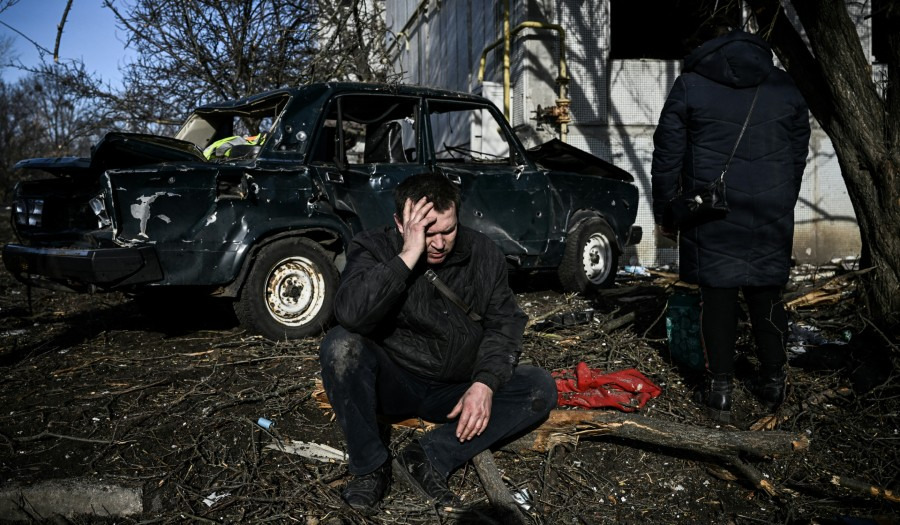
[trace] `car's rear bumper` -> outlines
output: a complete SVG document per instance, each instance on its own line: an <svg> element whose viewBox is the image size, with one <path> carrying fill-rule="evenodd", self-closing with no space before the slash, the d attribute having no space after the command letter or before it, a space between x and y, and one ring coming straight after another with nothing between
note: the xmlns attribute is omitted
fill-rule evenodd
<svg viewBox="0 0 900 525"><path fill-rule="evenodd" d="M46 248L32 247L8 243L3 250L3 258L6 268L18 279L26 283L44 287L51 283L75 290L82 290L94 287L109 289L161 280L163 276L155 249L149 246L124 248L80 249Z"/></svg>

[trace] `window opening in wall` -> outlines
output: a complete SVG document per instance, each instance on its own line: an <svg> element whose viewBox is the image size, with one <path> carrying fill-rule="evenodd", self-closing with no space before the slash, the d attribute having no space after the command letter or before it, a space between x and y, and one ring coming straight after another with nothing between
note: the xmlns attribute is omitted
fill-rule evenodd
<svg viewBox="0 0 900 525"><path fill-rule="evenodd" d="M872 34L872 52L875 63L888 63L891 52L889 40L889 35L900 33L900 12L893 15L893 22L888 15L888 10L892 8L897 12L900 8L892 5L896 0L872 0L871 6L872 24L871 22Z"/></svg>
<svg viewBox="0 0 900 525"><path fill-rule="evenodd" d="M700 43L697 34L698 28L716 12L731 22L735 28L741 27L741 15L739 2L726 0L610 0L610 59L681 59Z"/></svg>

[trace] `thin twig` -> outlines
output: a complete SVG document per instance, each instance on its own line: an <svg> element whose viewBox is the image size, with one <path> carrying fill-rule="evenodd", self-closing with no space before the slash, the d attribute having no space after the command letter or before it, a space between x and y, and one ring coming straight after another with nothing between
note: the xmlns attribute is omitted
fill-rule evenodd
<svg viewBox="0 0 900 525"><path fill-rule="evenodd" d="M30 436L16 437L12 438L14 441L25 442L35 441L48 438L53 438L62 439L80 442L101 444L108 445L121 445L135 442L133 440L123 441L119 441L101 440L64 435L45 431L38 434Z"/></svg>

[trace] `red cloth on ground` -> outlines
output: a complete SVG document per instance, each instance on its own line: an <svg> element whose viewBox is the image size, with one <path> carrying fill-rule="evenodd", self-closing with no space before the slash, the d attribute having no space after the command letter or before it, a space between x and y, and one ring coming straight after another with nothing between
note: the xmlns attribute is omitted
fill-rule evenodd
<svg viewBox="0 0 900 525"><path fill-rule="evenodd" d="M573 406L587 408L611 407L627 412L633 412L644 406L648 400L657 397L662 390L637 370L633 368L605 374L602 370L589 368L585 362L581 362L572 370L565 370L551 373L557 383L558 406Z"/></svg>

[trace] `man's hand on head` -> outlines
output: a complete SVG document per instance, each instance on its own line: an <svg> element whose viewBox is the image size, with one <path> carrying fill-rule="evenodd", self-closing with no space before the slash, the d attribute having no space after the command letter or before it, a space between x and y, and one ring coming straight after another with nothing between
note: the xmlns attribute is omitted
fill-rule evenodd
<svg viewBox="0 0 900 525"><path fill-rule="evenodd" d="M475 381L464 394L448 415L449 419L459 418L457 424L456 435L460 442L468 441L481 434L486 428L490 419L491 413L493 391L485 384Z"/></svg>
<svg viewBox="0 0 900 525"><path fill-rule="evenodd" d="M399 218L395 216L395 221L403 239L403 247L399 255L410 269L414 267L426 249L426 233L428 229L435 221L435 217L428 217L434 207L433 203L429 202L425 196L416 202L408 198L404 205L403 216Z"/></svg>

